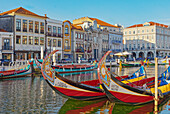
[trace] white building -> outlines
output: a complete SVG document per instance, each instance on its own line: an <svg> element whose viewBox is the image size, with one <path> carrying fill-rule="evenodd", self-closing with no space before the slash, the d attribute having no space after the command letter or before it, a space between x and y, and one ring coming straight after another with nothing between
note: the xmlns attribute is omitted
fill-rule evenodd
<svg viewBox="0 0 170 114"><path fill-rule="evenodd" d="M5 59L12 60L13 62L14 57L13 54L14 56L13 51L13 33L12 32L8 32L2 29L0 29L0 59Z"/></svg>
<svg viewBox="0 0 170 114"><path fill-rule="evenodd" d="M47 17L45 16L41 16L27 10L21 7L1 13L0 14L0 28L10 32L13 32L14 36L13 38L14 46L14 54L15 60L18 59L23 59L25 60L30 59L34 57L36 57L40 58L40 54L41 46L43 46L45 50L45 21Z"/></svg>
<svg viewBox="0 0 170 114"><path fill-rule="evenodd" d="M166 25L158 23L152 22L147 22L143 24L141 24L133 25L124 29L124 33L123 37L124 41L124 50L133 53L133 57L139 58L139 57L143 58L150 57L163 56L170 55L170 28Z"/></svg>
<svg viewBox="0 0 170 114"><path fill-rule="evenodd" d="M46 42L47 51L49 52L53 51L53 49L59 50L56 55L56 59L59 60L63 59L62 58L62 28L63 30L62 26L63 22L58 20L51 19L47 19L47 24L46 28L47 32L46 30L47 36L47 42L46 40L47 44Z"/></svg>

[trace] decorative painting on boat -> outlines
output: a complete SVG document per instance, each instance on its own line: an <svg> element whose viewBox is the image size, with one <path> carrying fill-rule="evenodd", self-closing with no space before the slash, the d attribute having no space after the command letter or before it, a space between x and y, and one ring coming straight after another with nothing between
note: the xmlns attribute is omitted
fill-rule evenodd
<svg viewBox="0 0 170 114"><path fill-rule="evenodd" d="M44 60L46 61L42 63L46 63L42 65L43 72L44 72L48 75L45 75L48 80L52 83L54 84L55 72L55 70L51 67L51 63L50 59L51 61L51 56L59 50L55 50L57 51L53 51L53 52L49 54L50 55L46 57L49 57Z"/></svg>
<svg viewBox="0 0 170 114"><path fill-rule="evenodd" d="M107 55L106 57L102 58L103 60L100 64L99 69L101 74L101 78L100 76L102 82L109 88L110 88L110 81L111 77L110 76L110 72L108 72L108 70L105 64L106 59ZM110 54L108 53L107 53L105 54Z"/></svg>

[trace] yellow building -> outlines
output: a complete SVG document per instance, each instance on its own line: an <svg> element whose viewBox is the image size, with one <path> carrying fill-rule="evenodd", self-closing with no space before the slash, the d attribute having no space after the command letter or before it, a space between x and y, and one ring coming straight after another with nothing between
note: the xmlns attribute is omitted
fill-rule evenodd
<svg viewBox="0 0 170 114"><path fill-rule="evenodd" d="M64 58L68 58L72 59L73 58L71 50L71 34L72 36L71 32L71 29L72 25L71 27L71 22L67 20L66 19L63 23L63 56Z"/></svg>

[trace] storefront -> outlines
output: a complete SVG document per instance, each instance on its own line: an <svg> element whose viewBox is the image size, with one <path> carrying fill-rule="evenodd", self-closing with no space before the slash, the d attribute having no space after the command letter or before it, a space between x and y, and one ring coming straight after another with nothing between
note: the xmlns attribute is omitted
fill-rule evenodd
<svg viewBox="0 0 170 114"><path fill-rule="evenodd" d="M2 59L8 60L12 60L12 54L10 53L3 53L2 55Z"/></svg>
<svg viewBox="0 0 170 114"><path fill-rule="evenodd" d="M21 52L22 51L19 51L15 52L14 56L15 54L15 60L30 60L32 58L38 57L36 58L40 59L40 51L32 52L25 52L27 51Z"/></svg>

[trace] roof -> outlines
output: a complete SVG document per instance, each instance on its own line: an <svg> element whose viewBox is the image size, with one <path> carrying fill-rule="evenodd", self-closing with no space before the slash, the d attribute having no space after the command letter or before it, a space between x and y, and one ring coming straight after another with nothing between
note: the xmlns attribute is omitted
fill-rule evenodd
<svg viewBox="0 0 170 114"><path fill-rule="evenodd" d="M119 28L119 27L105 22L96 18L92 18L88 17L90 18L88 19L95 20L98 22L96 23L102 26L114 27Z"/></svg>
<svg viewBox="0 0 170 114"><path fill-rule="evenodd" d="M44 18L48 18L47 17L38 15L28 10L21 7L14 9L1 13L0 12L0 16L3 15L7 15L13 12L21 14L29 15L36 16Z"/></svg>
<svg viewBox="0 0 170 114"><path fill-rule="evenodd" d="M168 25L166 25L154 22L150 21L152 22L147 22L151 25L148 26L150 26L154 25L163 27L168 28ZM145 26L143 25L145 24L135 24L137 25L133 25L126 28L128 28L141 27Z"/></svg>
<svg viewBox="0 0 170 114"><path fill-rule="evenodd" d="M72 24L72 29L82 30L84 29L80 26L78 26L74 24Z"/></svg>
<svg viewBox="0 0 170 114"><path fill-rule="evenodd" d="M6 30L2 29L0 29L0 32L8 32Z"/></svg>

